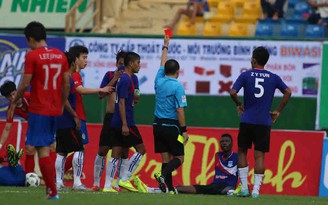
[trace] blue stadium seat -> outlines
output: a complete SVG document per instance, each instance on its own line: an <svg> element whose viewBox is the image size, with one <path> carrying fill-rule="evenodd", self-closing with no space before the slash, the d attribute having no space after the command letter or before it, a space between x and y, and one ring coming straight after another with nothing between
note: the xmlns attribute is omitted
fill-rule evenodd
<svg viewBox="0 0 328 205"><path fill-rule="evenodd" d="M299 14L301 15L305 13L309 13L310 11L310 7L307 2L297 2L295 5L294 10L294 14Z"/></svg>
<svg viewBox="0 0 328 205"><path fill-rule="evenodd" d="M285 20L285 23L289 24L304 25L304 26L308 24L307 20L300 18L301 19L295 18L289 18Z"/></svg>
<svg viewBox="0 0 328 205"><path fill-rule="evenodd" d="M307 38L322 38L326 35L325 34L324 26L316 25L309 25L306 27L305 36Z"/></svg>
<svg viewBox="0 0 328 205"><path fill-rule="evenodd" d="M258 23L256 27L255 36L258 37L271 37L273 34L273 26L272 24L264 23Z"/></svg>
<svg viewBox="0 0 328 205"><path fill-rule="evenodd" d="M298 37L299 35L299 25L293 24L289 24L285 23L283 24L282 25L280 35L282 37Z"/></svg>
<svg viewBox="0 0 328 205"><path fill-rule="evenodd" d="M290 8L294 8L294 7L296 4L297 2L298 4L299 0L288 0L288 7Z"/></svg>

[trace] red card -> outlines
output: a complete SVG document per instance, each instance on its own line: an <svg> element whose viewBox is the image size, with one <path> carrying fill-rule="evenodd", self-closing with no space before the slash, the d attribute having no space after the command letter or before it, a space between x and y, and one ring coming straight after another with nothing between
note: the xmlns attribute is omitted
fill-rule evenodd
<svg viewBox="0 0 328 205"><path fill-rule="evenodd" d="M169 38L173 37L173 34L172 29L165 29L164 31L166 36L170 37Z"/></svg>

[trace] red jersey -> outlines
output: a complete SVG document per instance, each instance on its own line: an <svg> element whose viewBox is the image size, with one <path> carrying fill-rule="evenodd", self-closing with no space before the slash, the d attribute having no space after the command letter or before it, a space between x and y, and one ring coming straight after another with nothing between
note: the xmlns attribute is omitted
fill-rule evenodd
<svg viewBox="0 0 328 205"><path fill-rule="evenodd" d="M22 105L20 107L16 106L14 110L14 115L17 115L27 120L28 116L28 110L30 98L30 94L29 92L25 92L22 99ZM12 123L13 121L14 116L10 117L8 117L8 111L10 108L12 104L10 103L8 107L7 114L7 118L6 122L8 123Z"/></svg>
<svg viewBox="0 0 328 205"><path fill-rule="evenodd" d="M86 121L86 116L83 103L82 95L80 93L76 92L76 112L80 120L82 120ZM74 72L73 74L72 72L72 76L74 83L74 87L75 89L80 86L83 86L82 82L82 78L80 74L78 72Z"/></svg>
<svg viewBox="0 0 328 205"><path fill-rule="evenodd" d="M49 116L60 116L63 110L62 97L63 78L63 74L68 71L68 64L67 59L63 52L54 48L40 47L27 53L25 63L25 69L24 74L29 74L33 75L31 82L31 90L30 92L31 96L29 108L29 112L42 115Z"/></svg>

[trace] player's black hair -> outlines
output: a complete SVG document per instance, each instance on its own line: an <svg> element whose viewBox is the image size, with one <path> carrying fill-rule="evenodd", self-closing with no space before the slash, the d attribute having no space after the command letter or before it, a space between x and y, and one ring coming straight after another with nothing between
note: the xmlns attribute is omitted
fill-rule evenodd
<svg viewBox="0 0 328 205"><path fill-rule="evenodd" d="M16 90L16 86L14 82L12 81L6 81L0 88L1 95L6 97L7 96L11 94L12 92Z"/></svg>
<svg viewBox="0 0 328 205"><path fill-rule="evenodd" d="M164 71L166 75L168 75L175 74L177 70L178 71L180 68L179 63L175 60L173 59L171 59L167 61L166 62L164 66Z"/></svg>
<svg viewBox="0 0 328 205"><path fill-rule="evenodd" d="M72 47L70 47L69 52L70 53L74 56L75 59L80 57L81 54L88 54L89 52L88 53L88 48L84 46L80 45L76 45Z"/></svg>
<svg viewBox="0 0 328 205"><path fill-rule="evenodd" d="M231 142L233 142L232 136L230 134L226 133L225 133L221 135L221 139L222 137L226 137L230 138Z"/></svg>
<svg viewBox="0 0 328 205"><path fill-rule="evenodd" d="M138 53L132 52L128 52L125 54L124 61L124 65L127 66L128 66L130 62L133 62L139 59L140 59L140 55L136 54Z"/></svg>
<svg viewBox="0 0 328 205"><path fill-rule="evenodd" d="M35 21L32 21L25 27L24 32L26 38L28 41L31 37L32 38L38 42L40 42L42 40L46 40L47 36L46 34L46 30L43 24L39 22Z"/></svg>
<svg viewBox="0 0 328 205"><path fill-rule="evenodd" d="M66 51L65 54L67 58L68 62L68 67L70 68L73 62L74 64L75 60L75 59L72 53Z"/></svg>
<svg viewBox="0 0 328 205"><path fill-rule="evenodd" d="M123 58L124 60L126 53L126 52L122 50L119 50L117 54L116 52L116 63L118 63L119 59Z"/></svg>
<svg viewBox="0 0 328 205"><path fill-rule="evenodd" d="M265 66L265 65L267 62L269 58L269 53L267 49L265 47L261 46L256 48L253 50L252 58L254 58L260 66Z"/></svg>

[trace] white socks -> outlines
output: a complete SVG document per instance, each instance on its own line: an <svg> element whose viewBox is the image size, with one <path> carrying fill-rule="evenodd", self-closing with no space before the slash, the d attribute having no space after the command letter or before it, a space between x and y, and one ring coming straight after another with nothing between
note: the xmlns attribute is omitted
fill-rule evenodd
<svg viewBox="0 0 328 205"><path fill-rule="evenodd" d="M260 188L263 180L264 174L254 174L254 184L252 192L252 194L259 194Z"/></svg>
<svg viewBox="0 0 328 205"><path fill-rule="evenodd" d="M56 177L56 184L59 184L63 185L64 170L65 166L66 157L64 156L58 155L57 153L56 161L55 161Z"/></svg>
<svg viewBox="0 0 328 205"><path fill-rule="evenodd" d="M129 160L127 159L123 159L121 158L120 162L119 160L118 169L118 176L116 180L116 187L119 187L119 181L123 178L127 178L123 176L126 176L127 172L127 168L129 163Z"/></svg>
<svg viewBox="0 0 328 205"><path fill-rule="evenodd" d="M105 160L105 156L101 156L97 154L94 162L94 181L93 185L99 187L100 185L100 180L104 167Z"/></svg>
<svg viewBox="0 0 328 205"><path fill-rule="evenodd" d="M239 176L240 180L242 184L242 191L247 190L248 190L248 177L247 179L248 175L249 168L248 166L243 168L238 168Z"/></svg>
<svg viewBox="0 0 328 205"><path fill-rule="evenodd" d="M131 158L129 159L126 170L124 173L124 175L122 177L122 181L125 181L130 179L130 178L133 174L137 168L143 156L141 153L135 152Z"/></svg>
<svg viewBox="0 0 328 205"><path fill-rule="evenodd" d="M106 177L105 184L104 188L109 189L112 187L112 181L114 177L117 170L118 164L118 163L120 159L116 159L111 157L108 162L106 168Z"/></svg>
<svg viewBox="0 0 328 205"><path fill-rule="evenodd" d="M83 151L79 151L74 153L72 164L73 165L74 181L74 186L78 186L82 184L80 178L82 174L83 165L84 155Z"/></svg>

